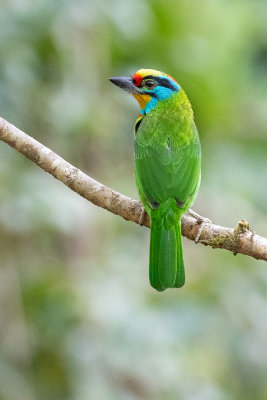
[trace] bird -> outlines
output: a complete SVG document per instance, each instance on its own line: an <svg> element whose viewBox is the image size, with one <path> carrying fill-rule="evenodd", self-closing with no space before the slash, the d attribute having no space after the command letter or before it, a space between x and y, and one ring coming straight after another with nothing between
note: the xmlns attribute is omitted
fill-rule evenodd
<svg viewBox="0 0 267 400"><path fill-rule="evenodd" d="M129 93L136 99L140 107L140 111L134 127L135 173L136 185L145 210L150 218L149 280L152 287L160 292L168 288L181 288L185 282L185 275L181 234L181 219L195 200L200 185L201 175L201 148L199 136L194 120L192 107L185 92L175 79L169 75L160 71L152 69L140 69L131 76L121 76L109 78L112 83Z"/></svg>

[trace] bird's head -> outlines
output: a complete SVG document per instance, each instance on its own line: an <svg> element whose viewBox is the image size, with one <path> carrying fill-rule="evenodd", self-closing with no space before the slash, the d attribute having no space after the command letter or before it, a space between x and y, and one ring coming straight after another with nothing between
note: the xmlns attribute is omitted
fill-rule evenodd
<svg viewBox="0 0 267 400"><path fill-rule="evenodd" d="M127 77L123 76L110 78L111 82L119 87L132 94L138 102L140 106L141 110L141 114L148 114L158 103L160 101L168 99L173 93L177 93L181 88L179 84L169 75L159 71L151 69L139 69L133 76Z"/></svg>

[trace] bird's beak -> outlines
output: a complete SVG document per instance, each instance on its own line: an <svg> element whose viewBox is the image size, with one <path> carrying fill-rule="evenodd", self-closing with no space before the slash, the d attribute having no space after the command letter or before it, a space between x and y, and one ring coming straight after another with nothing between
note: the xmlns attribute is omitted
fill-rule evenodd
<svg viewBox="0 0 267 400"><path fill-rule="evenodd" d="M122 89L133 94L142 94L142 91L139 89L134 85L132 77L128 77L122 76L120 77L115 77L109 78L110 82L111 82Z"/></svg>

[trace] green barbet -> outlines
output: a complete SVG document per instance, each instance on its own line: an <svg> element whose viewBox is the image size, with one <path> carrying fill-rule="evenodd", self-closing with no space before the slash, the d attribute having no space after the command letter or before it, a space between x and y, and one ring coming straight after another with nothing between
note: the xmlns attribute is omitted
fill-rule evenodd
<svg viewBox="0 0 267 400"><path fill-rule="evenodd" d="M198 133L194 121L193 112L189 101L184 91L176 81L169 75L152 69L140 69L132 77L118 77L110 78L111 82L132 94L140 105L140 112L135 125L135 172L137 188L143 205L151 220L149 275L151 286L160 291L174 287L178 288L184 286L185 278L181 234L181 218L193 202L197 194L200 182L201 160L201 149Z"/></svg>

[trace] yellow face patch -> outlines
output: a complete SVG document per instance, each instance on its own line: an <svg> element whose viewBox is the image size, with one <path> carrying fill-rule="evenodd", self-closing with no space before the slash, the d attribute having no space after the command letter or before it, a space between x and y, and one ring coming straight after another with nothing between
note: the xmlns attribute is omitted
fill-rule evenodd
<svg viewBox="0 0 267 400"><path fill-rule="evenodd" d="M133 93L134 98L137 100L141 109L145 108L146 104L151 100L151 96L150 96L146 94L141 95L135 94Z"/></svg>

